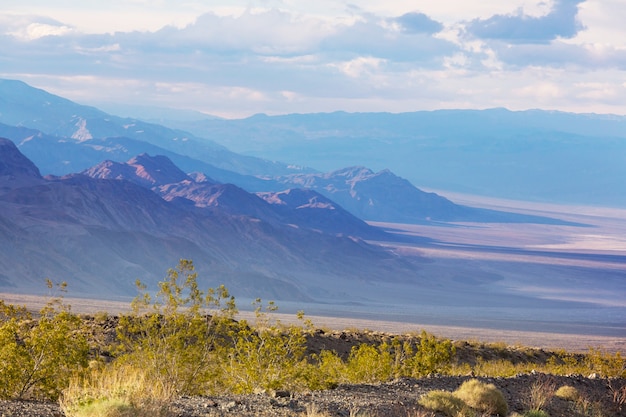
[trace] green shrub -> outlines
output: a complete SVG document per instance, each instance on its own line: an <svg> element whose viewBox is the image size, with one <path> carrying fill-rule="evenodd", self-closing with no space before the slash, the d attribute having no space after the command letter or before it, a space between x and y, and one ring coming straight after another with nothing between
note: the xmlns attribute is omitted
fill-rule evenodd
<svg viewBox="0 0 626 417"><path fill-rule="evenodd" d="M590 372L583 355L571 353L561 349L553 353L552 357L549 357L541 372L557 375L580 374L585 374Z"/></svg>
<svg viewBox="0 0 626 417"><path fill-rule="evenodd" d="M478 356L476 363L473 368L474 373L476 376L489 377L511 377L517 374L527 372L532 369L536 368L537 364L529 364L525 363L515 364L508 360L502 359L490 360L488 361Z"/></svg>
<svg viewBox="0 0 626 417"><path fill-rule="evenodd" d="M86 337L82 331L82 320L71 312L69 306L62 303L62 298L51 298L45 307L41 310L37 319L33 319L25 308L8 305L0 300L0 397L6 399L16 399L29 398L54 400L67 385L71 376L87 368L89 348ZM48 289L52 290L54 286L51 281L47 280ZM65 291L66 283L57 286L61 291Z"/></svg>
<svg viewBox="0 0 626 417"><path fill-rule="evenodd" d="M312 361L305 369L302 375L306 388L313 390L322 390L335 388L339 384L347 381L346 376L346 363L333 351L323 350L317 355L313 356Z"/></svg>
<svg viewBox="0 0 626 417"><path fill-rule="evenodd" d="M486 384L474 378L463 383L454 393L455 396L463 401L471 407L479 411L505 416L508 412L508 406L502 393L492 384Z"/></svg>
<svg viewBox="0 0 626 417"><path fill-rule="evenodd" d="M559 388L554 394L556 397L569 401L575 401L579 398L580 394L576 388L568 385L564 385Z"/></svg>
<svg viewBox="0 0 626 417"><path fill-rule="evenodd" d="M407 358L405 366L406 370L404 373L407 376L419 377L437 373L444 373L449 369L453 358L457 350L449 339L439 340L434 336L422 330L419 341L414 355Z"/></svg>
<svg viewBox="0 0 626 417"><path fill-rule="evenodd" d="M257 325L254 329L245 321L240 322L232 328L229 338L232 340L232 346L228 349L226 361L222 367L225 387L230 391L237 393L249 393L259 390L296 389L307 383L301 379L306 363L304 359L305 347L305 339L303 329L297 326L284 327L279 324L270 325L266 316L260 312L261 299L257 299ZM274 312L275 306L270 302L268 310Z"/></svg>
<svg viewBox="0 0 626 417"><path fill-rule="evenodd" d="M613 354L597 349L591 348L586 357L586 362L591 372L595 372L606 378L626 378L626 359L621 357L621 353L617 352Z"/></svg>
<svg viewBox="0 0 626 417"><path fill-rule="evenodd" d="M391 354L388 345L384 344L378 347L368 344L362 344L352 348L351 352L346 365L346 377L349 382L356 383L369 383L386 381L391 378L393 371L393 363Z"/></svg>
<svg viewBox="0 0 626 417"><path fill-rule="evenodd" d="M433 390L422 396L419 401L420 405L430 410L441 412L450 417L474 417L475 413L470 408L463 400L459 398L453 393L440 390Z"/></svg>
<svg viewBox="0 0 626 417"><path fill-rule="evenodd" d="M133 303L133 314L120 316L117 333L120 344L120 352L115 362L144 370L149 378L168 389L186 395L203 394L213 389L221 371L220 367L222 362L219 356L230 341L225 337L233 323L232 318L236 311L234 300L223 286L203 292L198 287L197 278L192 261L181 259L177 268L168 270L166 281L159 282L159 289L154 302L141 283L137 283L140 293Z"/></svg>

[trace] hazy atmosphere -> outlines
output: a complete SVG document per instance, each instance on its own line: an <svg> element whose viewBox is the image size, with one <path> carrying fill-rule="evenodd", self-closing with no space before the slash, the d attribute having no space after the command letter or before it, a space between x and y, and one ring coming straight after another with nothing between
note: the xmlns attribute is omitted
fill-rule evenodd
<svg viewBox="0 0 626 417"><path fill-rule="evenodd" d="M624 417L626 413L626 208L626 9L623 0L106 0L0 0L0 417L214 416L267 417Z"/></svg>
<svg viewBox="0 0 626 417"><path fill-rule="evenodd" d="M378 111L400 112L449 108L481 108L504 107L513 110L538 108L563 111L626 114L626 28L626 11L621 0L391 1L236 1L152 1L132 0L90 1L4 0L0 9L0 77L20 80L84 104L96 105L110 111L117 105L146 105L189 109L229 118L243 117L258 113L274 114L343 111L357 112Z"/></svg>

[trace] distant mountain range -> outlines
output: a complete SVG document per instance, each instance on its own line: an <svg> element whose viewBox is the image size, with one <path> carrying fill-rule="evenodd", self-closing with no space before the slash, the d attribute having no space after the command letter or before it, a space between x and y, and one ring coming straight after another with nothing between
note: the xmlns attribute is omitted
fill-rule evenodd
<svg viewBox="0 0 626 417"><path fill-rule="evenodd" d="M239 300L259 297L300 305L316 305L318 309L354 306L388 309L390 305L415 308L415 303L437 306L470 306L486 304L490 306L554 306L555 302L516 294L493 285L501 278L497 274L468 263L434 261L418 253L399 254L387 246L369 242L368 238L386 242L402 239L369 226L314 190L300 189L251 194L233 185L215 183L201 174L184 174L167 157L139 155L124 163L105 161L79 174L42 177L38 168L9 140L0 138L0 269L0 292L45 293L44 278L67 282L73 296L109 299L136 295L134 281L139 278L152 289L182 257L194 260L202 288L225 284ZM438 243L418 238L425 245Z"/></svg>
<svg viewBox="0 0 626 417"><path fill-rule="evenodd" d="M167 157L159 156L152 157L146 154L142 154L124 163L105 161L83 172L83 174L96 179L107 179L126 180L150 189L167 201L173 202L183 207L190 206L233 216L248 216L277 226L288 225L321 231L329 234L357 236L363 238L383 237L384 233L377 229L368 225L333 202L312 190L286 190L282 192L271 192L263 193L259 196L248 192L232 184L219 184L202 175L187 175L170 161Z"/></svg>
<svg viewBox="0 0 626 417"><path fill-rule="evenodd" d="M277 179L286 185L315 190L336 202L355 215L363 219L384 222L402 223L457 222L573 224L557 219L469 207L457 204L435 193L425 192L415 187L407 180L397 176L387 169L376 173L365 167L352 167L322 174L296 174Z"/></svg>
<svg viewBox="0 0 626 417"><path fill-rule="evenodd" d="M514 293L509 287L493 285L503 278L497 266L446 258L436 259L423 256L420 248L439 249L447 244L426 238L390 234L363 221L397 222L438 225L448 222L526 222L579 226L556 219L493 211L458 205L438 194L425 192L388 169L371 170L359 162L323 173L298 165L238 154L214 142L176 128L108 115L94 108L82 106L19 82L2 80L0 84L0 138L0 169L0 292L45 293L44 278L67 281L73 294L101 298L135 295L134 282L138 277L152 288L180 258L194 259L203 287L225 284L237 296L336 306L414 306L416 302L438 306L522 306L530 308L556 302ZM358 154L368 148L367 141L356 144L341 139L328 148L330 161L338 147ZM242 122L213 120L222 124L260 121L258 138L268 135L263 124L272 119L261 116ZM359 131L386 138L383 128L377 129L365 117ZM316 116L330 133L338 127L333 118L353 117L339 114L324 122L324 115ZM450 152L474 152L471 142L466 149L451 141ZM517 184L504 170L500 180ZM283 141L281 125L276 128L278 142ZM437 170L433 170L432 181L437 182ZM494 161L487 156L485 166Z"/></svg>
<svg viewBox="0 0 626 417"><path fill-rule="evenodd" d="M0 135L12 139L24 154L31 158L44 173L59 175L83 171L105 160L123 163L138 154L163 155L187 173L200 172L216 183L233 184L249 192L281 192L287 189L304 188L316 191L361 219L376 221L418 223L434 221L536 222L541 223L562 223L557 220L470 208L457 205L436 194L423 192L388 170L375 173L365 167L353 167L326 173L317 173L310 169L233 153L212 141L197 137L182 130L110 115L91 107L80 105L17 81L0 80L0 123ZM219 123L227 121L215 119Z"/></svg>
<svg viewBox="0 0 626 417"><path fill-rule="evenodd" d="M74 293L99 297L134 294L134 280L138 277L154 287L167 269L176 264L179 257L191 258L196 262L205 284L215 285L226 283L239 296L308 300L314 293L331 299L345 296L333 293L333 283L347 281L395 280L415 274L411 261L401 259L381 248L367 244L356 235L338 235L334 227L361 233L383 233L369 226L312 191L292 200L279 195L269 198L275 205L233 186L194 181L165 158L142 155L124 164L105 162L83 174L73 174L62 177L42 177L34 164L23 155L11 141L0 138L0 238L3 250L0 254L0 289L21 292L44 290L44 277L68 281Z"/></svg>
<svg viewBox="0 0 626 417"><path fill-rule="evenodd" d="M348 166L367 166L374 170L389 169L420 187L521 200L603 206L626 207L626 116L579 114L537 110L511 111L504 109L482 110L441 110L394 114L388 113L344 113L295 114L278 116L258 115L238 120L167 121L168 125L181 128L226 146L233 151L252 156L285 161L326 171L332 171Z"/></svg>
<svg viewBox="0 0 626 417"><path fill-rule="evenodd" d="M92 107L81 105L30 86L20 81L0 79L0 123L32 130L22 130L22 138L16 142L21 143L32 138L39 142L45 138L63 138L64 142L86 145L79 151L70 152L70 147L66 148L65 170L57 165L56 170L49 173L60 174L74 172L89 167L83 165L84 159L81 155L86 147L98 152L126 153L126 159L137 153L131 148L139 142L183 156L194 158L218 168L248 175L278 175L299 172L300 169L258 158L248 157L234 153L212 141L194 136L187 132L137 120L110 115ZM6 137L12 137L4 133Z"/></svg>

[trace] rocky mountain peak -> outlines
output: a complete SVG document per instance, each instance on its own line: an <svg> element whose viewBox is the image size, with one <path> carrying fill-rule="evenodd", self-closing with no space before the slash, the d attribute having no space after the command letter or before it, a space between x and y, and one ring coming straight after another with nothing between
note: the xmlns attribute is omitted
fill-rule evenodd
<svg viewBox="0 0 626 417"><path fill-rule="evenodd" d="M180 182L191 178L188 175L177 167L168 157L160 155L153 156L143 153L130 159L127 164L135 168L136 175L150 182L154 185L161 185Z"/></svg>
<svg viewBox="0 0 626 417"><path fill-rule="evenodd" d="M283 205L296 208L296 209L305 208L321 208L334 210L336 205L334 202L323 196L314 190L297 188L275 193L258 193L264 200L271 204Z"/></svg>
<svg viewBox="0 0 626 417"><path fill-rule="evenodd" d="M344 178L347 182L351 180L361 180L370 176L374 175L374 172L368 168L363 166L353 166L331 172L326 175L330 178L335 177L339 177Z"/></svg>
<svg viewBox="0 0 626 417"><path fill-rule="evenodd" d="M125 163L121 163L112 161L105 161L82 172L92 178L109 179L121 179L130 181L148 188L155 186L176 183L190 179L190 177L177 167L169 158L159 155L153 156L143 153L132 158Z"/></svg>

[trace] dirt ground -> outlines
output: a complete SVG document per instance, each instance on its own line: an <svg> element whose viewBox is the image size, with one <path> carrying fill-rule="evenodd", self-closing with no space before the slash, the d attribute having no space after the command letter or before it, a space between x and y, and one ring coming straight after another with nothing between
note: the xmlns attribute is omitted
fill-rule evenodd
<svg viewBox="0 0 626 417"><path fill-rule="evenodd" d="M333 390L302 393L280 392L245 395L182 397L172 403L170 416L183 417L285 417L292 416L315 417L344 417L361 416L376 417L443 416L443 414L433 414L421 407L418 402L422 395L433 390L453 391L471 377L432 377L420 379L404 379L382 384L343 385ZM530 375L521 375L511 378L485 378L484 382L493 384L503 393L509 408L510 416L520 415L529 409L529 387L536 383L549 383L554 389L565 385L574 386L585 399L577 403L552 396L542 408L552 417L580 417L587 416L620 417L626 415L626 404L621 406L614 401L609 385L614 388L626 387L626 380L589 379L580 376L560 377L540 374ZM51 403L0 401L0 416L13 417L63 417L58 405Z"/></svg>

